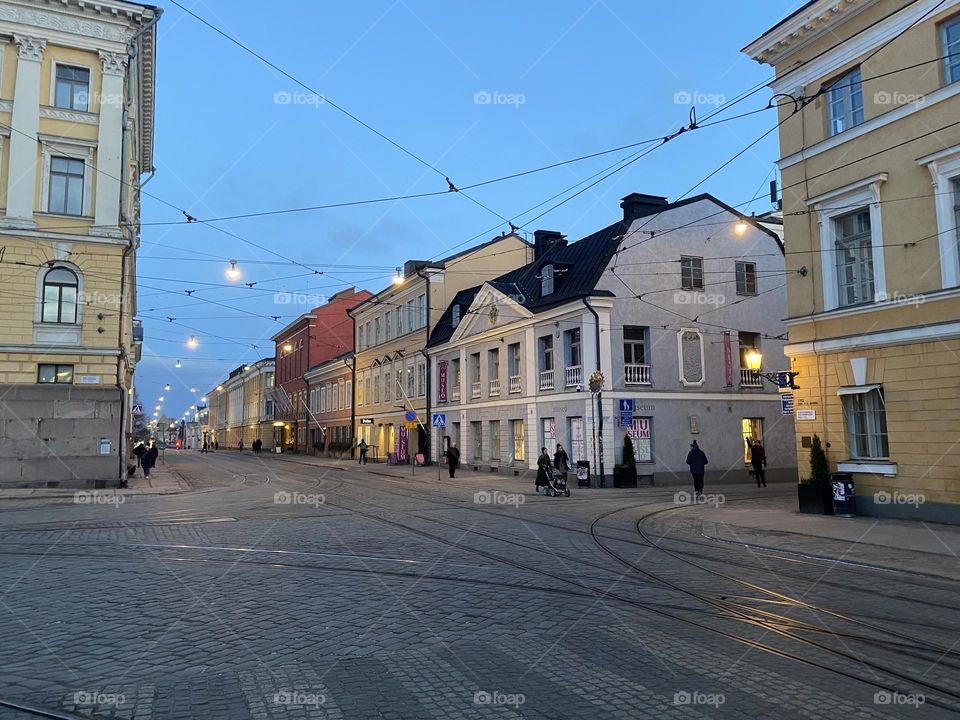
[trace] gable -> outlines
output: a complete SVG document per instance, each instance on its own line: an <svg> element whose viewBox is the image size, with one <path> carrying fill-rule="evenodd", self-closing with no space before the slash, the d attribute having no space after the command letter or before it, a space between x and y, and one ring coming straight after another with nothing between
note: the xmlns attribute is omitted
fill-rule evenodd
<svg viewBox="0 0 960 720"><path fill-rule="evenodd" d="M488 284L484 284L468 308L461 308L461 320L450 339L451 342L458 342L468 338L482 334L491 330L503 328L515 322L533 317L532 313L522 306L522 298L512 297L499 291Z"/></svg>

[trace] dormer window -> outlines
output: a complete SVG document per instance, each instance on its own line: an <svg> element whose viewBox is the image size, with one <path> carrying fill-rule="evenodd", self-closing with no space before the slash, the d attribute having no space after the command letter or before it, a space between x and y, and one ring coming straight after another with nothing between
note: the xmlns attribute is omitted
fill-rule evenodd
<svg viewBox="0 0 960 720"><path fill-rule="evenodd" d="M553 293L554 287L554 265L546 265L542 268L541 275L541 296L547 296Z"/></svg>
<svg viewBox="0 0 960 720"><path fill-rule="evenodd" d="M459 325L461 318L461 312L459 304L454 304L452 308L452 327L455 328Z"/></svg>

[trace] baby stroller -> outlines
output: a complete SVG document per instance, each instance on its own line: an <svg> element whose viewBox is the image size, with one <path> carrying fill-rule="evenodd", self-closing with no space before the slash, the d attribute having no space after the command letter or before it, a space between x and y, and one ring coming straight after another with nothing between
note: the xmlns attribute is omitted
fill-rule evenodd
<svg viewBox="0 0 960 720"><path fill-rule="evenodd" d="M548 484L541 484L543 494L547 496L555 497L563 495L569 498L570 492L566 485L566 474L555 468L551 467L546 469L546 473Z"/></svg>

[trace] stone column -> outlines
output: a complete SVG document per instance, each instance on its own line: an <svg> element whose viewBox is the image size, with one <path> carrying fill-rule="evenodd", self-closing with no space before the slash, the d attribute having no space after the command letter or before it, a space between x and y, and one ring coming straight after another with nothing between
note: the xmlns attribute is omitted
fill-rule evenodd
<svg viewBox="0 0 960 720"><path fill-rule="evenodd" d="M97 171L95 175L95 227L91 229L91 234L119 237L121 183L124 171L122 166L124 91L124 80L128 59L126 54L99 51L102 67L101 93L99 100L99 123L97 157Z"/></svg>
<svg viewBox="0 0 960 720"><path fill-rule="evenodd" d="M39 125L40 95L40 70L46 39L15 34L14 39L18 47L18 61L16 73L11 125L7 210L4 224L11 227L30 228L35 226L33 215L35 206L38 157L37 136Z"/></svg>

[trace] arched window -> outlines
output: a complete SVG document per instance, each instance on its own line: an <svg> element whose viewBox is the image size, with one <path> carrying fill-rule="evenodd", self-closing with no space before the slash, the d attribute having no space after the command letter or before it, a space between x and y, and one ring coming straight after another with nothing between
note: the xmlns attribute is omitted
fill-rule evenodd
<svg viewBox="0 0 960 720"><path fill-rule="evenodd" d="M41 321L45 323L52 323L73 324L77 323L77 308L79 281L78 276L72 271L63 267L55 267L46 272L43 280Z"/></svg>

